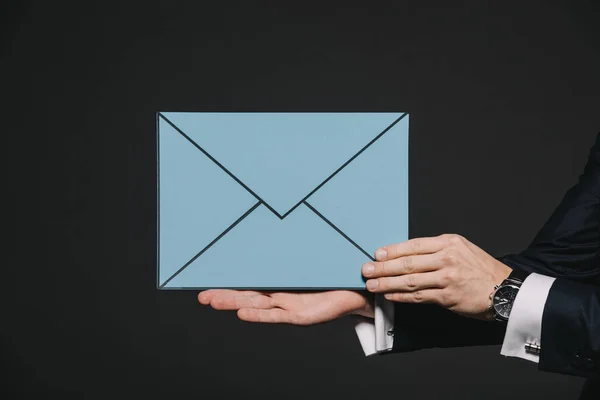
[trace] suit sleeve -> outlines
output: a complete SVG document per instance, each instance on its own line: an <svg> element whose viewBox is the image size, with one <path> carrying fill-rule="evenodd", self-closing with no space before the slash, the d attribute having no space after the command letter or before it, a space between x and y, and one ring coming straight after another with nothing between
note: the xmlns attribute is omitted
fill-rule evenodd
<svg viewBox="0 0 600 400"><path fill-rule="evenodd" d="M579 343L580 359L593 359L592 339L593 333L600 340L600 327L597 286L600 282L600 267L597 260L599 242L600 154L600 133L590 151L586 165L576 184L566 192L561 202L527 248L520 253L502 256L498 259L512 268L558 278L549 293L542 320L542 352L540 356L540 369L545 370L565 368L567 360L575 359L575 349L562 348L562 361L556 360L559 343L567 337L562 334L563 329L571 330L571 338ZM436 347L457 347L479 345L494 345L503 343L506 326L465 318L437 306L428 304L405 304L397 303L395 307L394 340L392 352L403 352ZM575 289L575 285L583 285L580 293ZM555 327L562 323L562 330ZM577 308L578 313L574 313L572 308ZM547 346L543 343L556 343Z"/></svg>
<svg viewBox="0 0 600 400"><path fill-rule="evenodd" d="M539 369L543 371L593 378L600 378L600 286L576 282L565 279L556 279L550 291L545 305L542 322L541 347L539 363Z"/></svg>
<svg viewBox="0 0 600 400"><path fill-rule="evenodd" d="M511 254L498 258L510 267L554 277L564 277L574 281L599 283L600 267L597 259L600 243L599 216L600 192L600 133L594 145L590 151L587 163L576 184L566 193L561 202L527 248L519 254Z"/></svg>
<svg viewBox="0 0 600 400"><path fill-rule="evenodd" d="M585 168L576 185L567 192L563 200L527 249L518 254L501 257L500 260L511 267L556 278L550 289L543 309L539 361L539 370L586 377L599 377L600 351L600 265L598 261L600 242L600 135L597 135L595 146L591 150Z"/></svg>

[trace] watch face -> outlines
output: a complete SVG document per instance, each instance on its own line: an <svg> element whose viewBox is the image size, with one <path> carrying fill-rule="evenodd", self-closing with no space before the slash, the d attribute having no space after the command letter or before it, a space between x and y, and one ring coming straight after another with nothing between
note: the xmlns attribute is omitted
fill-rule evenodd
<svg viewBox="0 0 600 400"><path fill-rule="evenodd" d="M505 319L508 319L515 299L518 291L518 287L510 285L506 285L500 287L496 292L494 296L493 303L493 307L496 313L501 317Z"/></svg>

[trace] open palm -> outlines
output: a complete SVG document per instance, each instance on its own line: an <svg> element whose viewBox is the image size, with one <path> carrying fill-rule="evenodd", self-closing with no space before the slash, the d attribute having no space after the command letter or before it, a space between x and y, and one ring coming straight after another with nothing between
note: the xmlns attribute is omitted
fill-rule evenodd
<svg viewBox="0 0 600 400"><path fill-rule="evenodd" d="M348 314L358 314L366 316L371 316L370 306L365 295L357 292L342 290L318 292L271 292L243 291L223 289L211 289L199 293L198 299L201 304L208 305L217 310L235 310L240 319L249 322L274 323L282 323L298 325L309 325L327 322Z"/></svg>

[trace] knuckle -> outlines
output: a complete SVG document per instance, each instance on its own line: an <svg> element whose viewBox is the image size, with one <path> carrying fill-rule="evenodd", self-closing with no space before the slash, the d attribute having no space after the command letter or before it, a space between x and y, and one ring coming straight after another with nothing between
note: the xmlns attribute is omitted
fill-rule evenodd
<svg viewBox="0 0 600 400"><path fill-rule="evenodd" d="M453 234L443 234L439 236L444 242L447 246L456 246L461 244L464 243L464 238L460 235L452 233Z"/></svg>
<svg viewBox="0 0 600 400"><path fill-rule="evenodd" d="M419 303L423 301L424 299L423 292L421 291L415 291L414 293L413 291L413 296L414 301Z"/></svg>
<svg viewBox="0 0 600 400"><path fill-rule="evenodd" d="M445 290L440 293L441 301L442 301L444 306L451 307L455 306L457 302L455 296L451 291Z"/></svg>
<svg viewBox="0 0 600 400"><path fill-rule="evenodd" d="M375 264L375 274L378 275L386 275L390 272L389 269L389 262L385 261L378 263Z"/></svg>
<svg viewBox="0 0 600 400"><path fill-rule="evenodd" d="M451 234L443 234L437 237L440 239L447 245L451 244L451 239L453 235Z"/></svg>
<svg viewBox="0 0 600 400"><path fill-rule="evenodd" d="M404 272L409 274L413 272L414 268L413 261L412 257L408 256L410 257L404 257L402 260L402 267L404 271Z"/></svg>
<svg viewBox="0 0 600 400"><path fill-rule="evenodd" d="M415 275L408 275L406 278L406 284L409 289L413 289L416 288L417 284Z"/></svg>
<svg viewBox="0 0 600 400"><path fill-rule="evenodd" d="M377 291L384 291L388 290L389 286L388 279L378 279L378 282Z"/></svg>
<svg viewBox="0 0 600 400"><path fill-rule="evenodd" d="M447 284L455 281L457 277L458 272L456 269L452 268L448 268L444 271L443 278Z"/></svg>
<svg viewBox="0 0 600 400"><path fill-rule="evenodd" d="M449 240L449 242L453 245L459 245L463 243L463 237L457 234L451 234Z"/></svg>
<svg viewBox="0 0 600 400"><path fill-rule="evenodd" d="M453 266L458 264L458 259L457 254L453 251L445 251L443 254L443 261L445 265L449 265Z"/></svg>
<svg viewBox="0 0 600 400"><path fill-rule="evenodd" d="M412 240L411 243L411 249L412 253L417 254L419 254L419 252L421 248L421 242L418 240Z"/></svg>
<svg viewBox="0 0 600 400"><path fill-rule="evenodd" d="M440 294L440 301L441 305L446 306L450 305L451 301L451 297L449 293L446 291L442 291Z"/></svg>

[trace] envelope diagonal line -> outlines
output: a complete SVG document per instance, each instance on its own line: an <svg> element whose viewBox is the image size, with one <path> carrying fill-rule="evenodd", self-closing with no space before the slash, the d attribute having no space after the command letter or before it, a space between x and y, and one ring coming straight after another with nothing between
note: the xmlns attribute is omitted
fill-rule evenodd
<svg viewBox="0 0 600 400"><path fill-rule="evenodd" d="M160 286L159 289L164 287L173 279L178 275L193 262L210 248L216 243L237 225L244 219L249 215L259 206L264 203L259 201L234 222L205 247L187 262L177 271Z"/></svg>
<svg viewBox="0 0 600 400"><path fill-rule="evenodd" d="M160 117L178 132L185 138L195 147L199 150L212 161L227 174L261 203L277 216L278 218L283 219L283 216L281 215L246 185L238 178L226 168L217 160L193 140L173 123L161 113L159 113Z"/></svg>
<svg viewBox="0 0 600 400"><path fill-rule="evenodd" d="M373 261L376 261L375 258L370 255L355 242L336 226L311 205L306 201L301 202L304 204L312 211L318 216L335 230L349 242L370 259Z"/></svg>
<svg viewBox="0 0 600 400"><path fill-rule="evenodd" d="M394 121L361 149L318 185L301 200L285 213L282 215L280 214L257 194L232 173L224 166L184 132L166 117L162 113L158 113L163 120L190 142L195 147L199 150L248 192L280 219L282 220L297 208L301 204L302 204L330 180L361 154L366 150L391 129L408 114L404 113Z"/></svg>
<svg viewBox="0 0 600 400"><path fill-rule="evenodd" d="M371 146L387 132L392 128L408 114L404 113L368 143L360 150L353 156L348 160L316 187L293 207L279 218L283 219L293 211L301 204L311 196L330 180L361 154Z"/></svg>

